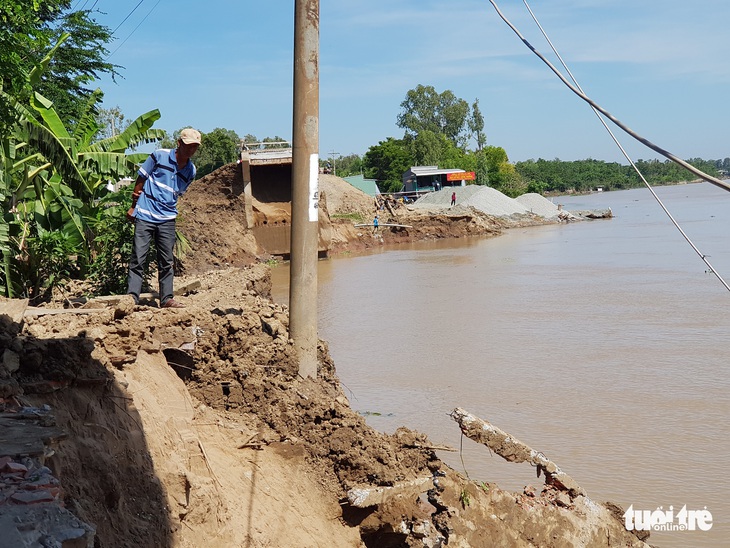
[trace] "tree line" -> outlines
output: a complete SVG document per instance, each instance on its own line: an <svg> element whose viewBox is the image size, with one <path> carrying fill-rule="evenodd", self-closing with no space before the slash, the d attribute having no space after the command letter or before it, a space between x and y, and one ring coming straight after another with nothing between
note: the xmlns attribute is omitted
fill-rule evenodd
<svg viewBox="0 0 730 548"><path fill-rule="evenodd" d="M411 167L417 165L435 165L441 168L457 168L475 172L477 184L488 184L510 193L516 179L516 172L503 148L486 144L486 135L484 131L484 119L477 99L470 103L458 97L450 90L439 92L433 86L419 85L407 92L396 121L397 125L405 131L401 138L389 137L370 147L362 157L354 154L335 159L337 175L346 176L362 173L367 178L375 179L381 192L399 192L402 188L402 174Z"/></svg>
<svg viewBox="0 0 730 548"><path fill-rule="evenodd" d="M633 166L591 159L573 161L549 160L539 159L515 162L515 169L522 182L523 187L530 188L532 192L547 193L586 192L600 187L604 190L618 190L638 187L644 184ZM637 160L635 165L650 185L671 184L696 178L682 167L669 160ZM730 172L730 158L719 160L706 160L698 158L693 158L686 161L709 175L720 176Z"/></svg>

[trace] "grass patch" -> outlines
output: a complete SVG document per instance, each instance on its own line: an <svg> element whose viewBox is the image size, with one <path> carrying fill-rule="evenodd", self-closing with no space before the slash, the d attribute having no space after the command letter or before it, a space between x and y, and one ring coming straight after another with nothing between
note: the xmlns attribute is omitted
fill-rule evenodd
<svg viewBox="0 0 730 548"><path fill-rule="evenodd" d="M360 223L364 222L364 218L362 214L358 213L345 213L341 214L337 214L331 215L331 219L343 219L352 221L356 223Z"/></svg>

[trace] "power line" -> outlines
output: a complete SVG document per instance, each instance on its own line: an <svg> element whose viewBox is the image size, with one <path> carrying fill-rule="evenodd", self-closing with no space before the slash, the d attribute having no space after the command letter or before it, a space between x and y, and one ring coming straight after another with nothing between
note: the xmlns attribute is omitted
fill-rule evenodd
<svg viewBox="0 0 730 548"><path fill-rule="evenodd" d="M532 52L541 59L566 86L574 93L598 111L630 136L661 155L683 167L704 180L725 190L730 192L730 184L720 180L716 177L709 175L638 134L629 128L622 122L594 101L574 85L570 83L562 73L542 54L536 49L504 15L499 8L494 0L488 0L492 5L500 17Z"/></svg>
<svg viewBox="0 0 730 548"><path fill-rule="evenodd" d="M81 7L77 7L81 0L76 0L76 1L71 7L69 10L70 13L75 13L75 12L84 10L85 7L89 0L84 0L84 2L82 6ZM92 11L97 4L98 4L99 0L95 0L93 4L87 11Z"/></svg>
<svg viewBox="0 0 730 548"><path fill-rule="evenodd" d="M112 32L112 35L116 33L116 32L136 10L144 1L145 0L140 0L138 3L131 11Z"/></svg>
<svg viewBox="0 0 730 548"><path fill-rule="evenodd" d="M671 160L688 169L705 180L729 191L728 185L714 177L709 176L647 140L631 130L586 95L542 27L528 4L527 0L522 1L553 51L572 80L574 85L569 82L552 64L527 41L517 29L502 13L494 0L490 1L500 17L504 21L532 52L536 54L559 78L568 87L577 95L589 104L615 143L640 177L662 209L686 241L726 289L730 292L730 286L709 262L706 255L701 252L687 235L662 202L639 170L600 114L602 114L631 136Z"/></svg>
<svg viewBox="0 0 730 548"><path fill-rule="evenodd" d="M159 4L161 0L158 0L156 4L152 7L146 15L130 33L119 45L114 51L107 56L106 61L117 52L136 31L149 16ZM140 3L145 0L141 0Z"/></svg>

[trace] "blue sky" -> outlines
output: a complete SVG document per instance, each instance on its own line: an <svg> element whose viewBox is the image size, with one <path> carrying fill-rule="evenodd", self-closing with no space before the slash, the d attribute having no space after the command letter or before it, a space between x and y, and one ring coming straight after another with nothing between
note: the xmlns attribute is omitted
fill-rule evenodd
<svg viewBox="0 0 730 548"><path fill-rule="evenodd" d="M365 153L369 147L390 136L400 138L404 132L395 123L406 92L419 84L434 86L439 93L447 89L471 103L478 97L488 144L504 147L511 161L541 158L571 160L588 158L626 162L587 104L570 92L500 19L488 0L320 0L320 155ZM293 0L208 0L146 0L119 26L141 0L96 0L96 20L116 31L109 61L125 67L117 84L105 78L98 84L105 92L104 107L119 106L128 119L158 107L163 114L156 126L171 132L189 124L206 133L217 127L258 136L292 137ZM726 34L730 8L728 0L534 0L528 3L587 95L638 133L682 158L724 158L730 156L726 135L730 122L727 100L730 81L730 42ZM498 0L498 6L536 48L558 66L521 0ZM635 160L655 158L659 155L615 129L618 137ZM93 0L74 0L74 8L91 7Z"/></svg>

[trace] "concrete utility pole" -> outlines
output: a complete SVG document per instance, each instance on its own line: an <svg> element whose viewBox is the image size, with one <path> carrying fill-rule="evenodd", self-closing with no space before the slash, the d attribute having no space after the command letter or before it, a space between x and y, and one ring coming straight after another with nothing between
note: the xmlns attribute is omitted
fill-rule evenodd
<svg viewBox="0 0 730 548"><path fill-rule="evenodd" d="M295 0L293 129L291 257L290 272L290 331L299 360L299 375L305 377L317 377L317 281L319 196L318 187L319 161L318 155L319 137L319 0Z"/></svg>
<svg viewBox="0 0 730 548"><path fill-rule="evenodd" d="M331 150L329 154L332 158L333 171L333 175L337 176L336 175L336 155L337 155L341 154L338 152L332 151Z"/></svg>

